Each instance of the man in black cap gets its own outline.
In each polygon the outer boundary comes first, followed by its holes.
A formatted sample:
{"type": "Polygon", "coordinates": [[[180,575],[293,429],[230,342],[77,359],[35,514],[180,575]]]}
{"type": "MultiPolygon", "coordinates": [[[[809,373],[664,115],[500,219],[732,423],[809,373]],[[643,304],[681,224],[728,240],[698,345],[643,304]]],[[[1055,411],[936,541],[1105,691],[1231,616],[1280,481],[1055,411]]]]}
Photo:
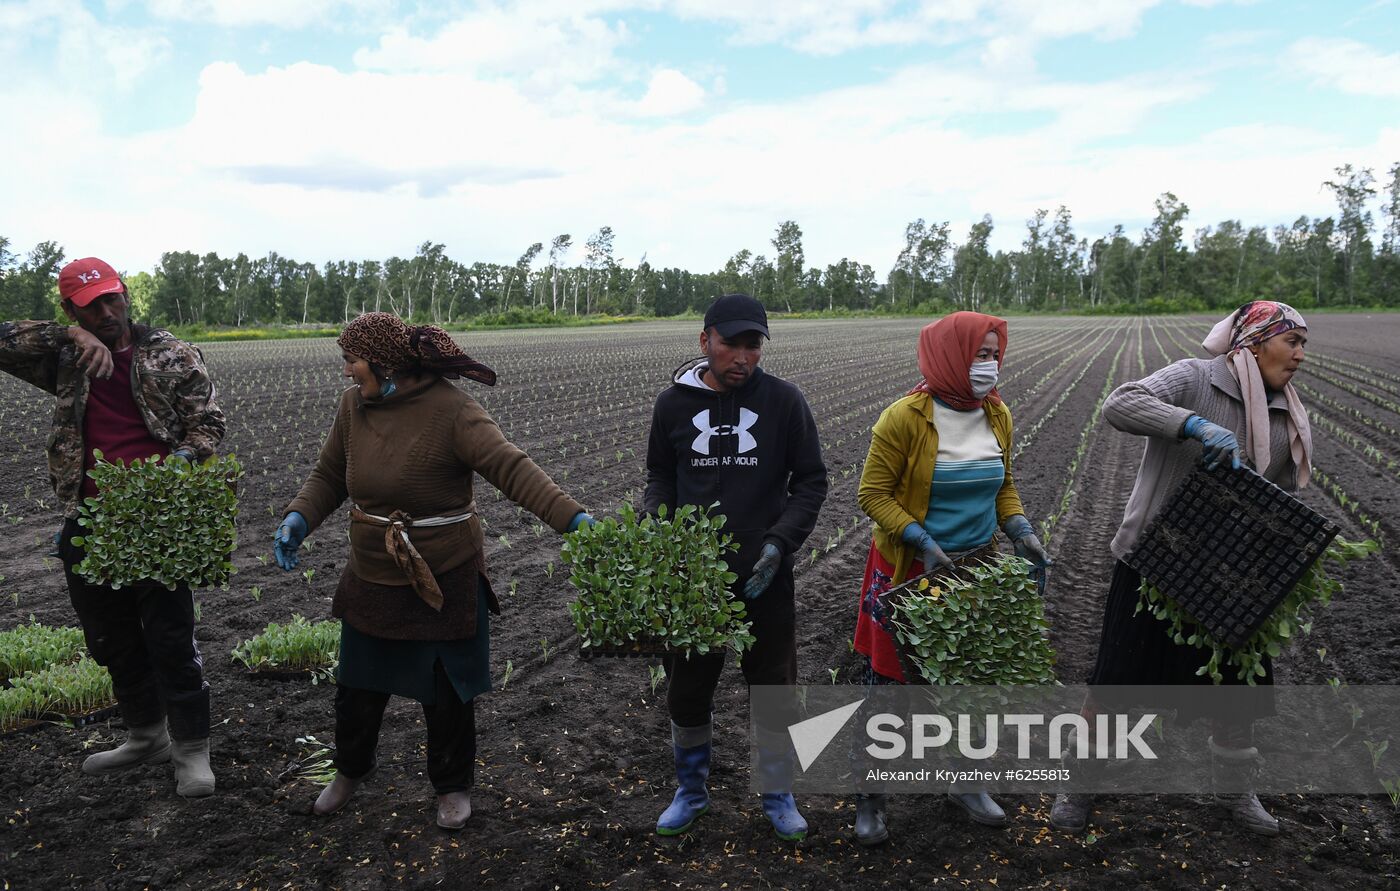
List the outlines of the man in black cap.
{"type": "MultiPolygon", "coordinates": [[[[732,294],[717,299],[707,311],[699,341],[703,356],[681,366],[655,402],[647,456],[646,511],[717,504],[736,548],[727,561],[738,577],[732,591],[745,598],[756,644],[742,657],[741,668],[749,685],[795,685],[797,677],[793,556],[813,529],[828,487],[814,418],[799,388],[758,368],[764,339],[770,336],[763,304],[748,295],[732,294]]],[[[659,835],[682,835],[710,805],[705,784],[710,766],[713,695],[725,661],[722,652],[667,660],[668,690],[678,791],[656,825],[659,835]]],[[[808,829],[791,796],[792,763],[786,716],[761,716],[756,745],[764,811],[781,839],[800,840],[808,829]]]]}

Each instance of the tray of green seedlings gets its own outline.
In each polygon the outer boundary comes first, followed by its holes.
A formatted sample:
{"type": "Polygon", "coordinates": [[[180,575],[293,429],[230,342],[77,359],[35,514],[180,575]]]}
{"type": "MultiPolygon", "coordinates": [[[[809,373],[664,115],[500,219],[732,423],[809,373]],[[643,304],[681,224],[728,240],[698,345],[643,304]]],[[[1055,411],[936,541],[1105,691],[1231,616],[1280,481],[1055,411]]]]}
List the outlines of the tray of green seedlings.
{"type": "Polygon", "coordinates": [[[8,686],[12,678],[59,663],[72,662],[83,652],[85,643],[81,628],[55,627],[40,624],[31,615],[29,623],[0,633],[0,685],[8,686]]]}
{"type": "Polygon", "coordinates": [[[702,654],[730,649],[740,654],[754,643],[743,600],[732,597],[730,589],[737,577],[723,560],[732,538],[721,534],[725,518],[694,506],[683,506],[669,516],[664,505],[655,516],[638,516],[631,505],[623,505],[617,518],[607,518],[566,535],[562,555],[571,568],[569,579],[578,597],[568,606],[580,639],[580,655],[586,658],[597,656],[639,657],[702,654]]]}
{"type": "Polygon", "coordinates": [[[89,473],[99,488],[99,495],[82,499],[78,522],[84,532],[71,540],[85,552],[75,571],[91,583],[115,588],[154,579],[173,591],[182,582],[194,587],[226,586],[233,567],[230,557],[236,545],[237,498],[233,486],[242,473],[241,464],[230,454],[195,463],[154,457],[125,464],[105,462],[99,449],[93,451],[98,463],[89,473]],[[140,528],[139,538],[129,532],[140,528]]]}
{"type": "Polygon", "coordinates": [[[330,676],[338,662],[341,624],[337,619],[312,622],[295,613],[287,624],[269,623],[263,632],[239,644],[232,652],[232,659],[242,664],[252,677],[273,680],[285,680],[309,677],[315,682],[330,676]]]}
{"type": "Polygon", "coordinates": [[[63,722],[75,727],[81,727],[104,720],[116,712],[111,679],[106,669],[84,654],[75,661],[50,665],[44,668],[30,671],[11,680],[11,686],[0,690],[0,730],[7,733],[43,726],[43,722],[63,722]]]}
{"type": "Polygon", "coordinates": [[[890,624],[906,680],[916,684],[993,686],[1004,685],[1055,684],[1055,655],[1048,642],[1048,626],[1035,580],[1028,573],[1029,561],[1012,556],[980,552],[950,571],[938,570],[915,579],[889,592],[890,624]]]}

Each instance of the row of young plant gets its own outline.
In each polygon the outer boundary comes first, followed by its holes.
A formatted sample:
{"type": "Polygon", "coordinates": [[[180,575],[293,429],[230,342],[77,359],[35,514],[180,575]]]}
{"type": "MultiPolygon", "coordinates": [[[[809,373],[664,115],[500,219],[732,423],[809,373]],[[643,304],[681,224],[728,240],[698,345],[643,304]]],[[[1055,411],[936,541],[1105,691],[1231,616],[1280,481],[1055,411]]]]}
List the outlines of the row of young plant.
{"type": "Polygon", "coordinates": [[[1355,454],[1359,455],[1377,468],[1400,478],[1400,463],[1367,441],[1357,436],[1349,430],[1336,423],[1326,416],[1319,413],[1309,416],[1313,428],[1320,428],[1345,445],[1355,454]]]}
{"type": "Polygon", "coordinates": [[[999,390],[1007,400],[1009,405],[1014,406],[1027,403],[1032,399],[1049,383],[1060,378],[1063,372],[1077,360],[1106,337],[1111,340],[1113,329],[1103,328],[1088,331],[1071,343],[1060,361],[1044,371],[1040,375],[1033,383],[1026,387],[1020,387],[1017,381],[1018,375],[1013,375],[1004,382],[999,382],[999,390]]]}
{"type": "Polygon", "coordinates": [[[1400,385],[1400,374],[1388,371],[1338,356],[1309,351],[1308,356],[1309,360],[1320,358],[1328,365],[1349,369],[1361,375],[1363,380],[1382,379],[1400,385]]]}
{"type": "Polygon", "coordinates": [[[1377,419],[1374,415],[1354,406],[1348,405],[1309,386],[1305,383],[1295,380],[1294,385],[1298,391],[1308,397],[1308,401],[1327,407],[1363,424],[1392,441],[1400,440],[1400,430],[1377,419]]]}
{"type": "Polygon", "coordinates": [[[1400,415],[1400,404],[1353,381],[1322,370],[1308,362],[1301,367],[1303,371],[1357,397],[1370,402],[1394,414],[1400,415]]]}
{"type": "Polygon", "coordinates": [[[1314,353],[1308,353],[1305,367],[1315,368],[1320,366],[1336,374],[1340,374],[1393,395],[1400,396],[1400,385],[1393,381],[1400,381],[1400,376],[1392,375],[1380,369],[1372,369],[1360,364],[1314,353]],[[1393,382],[1387,382],[1386,378],[1393,382]]]}
{"type": "Polygon", "coordinates": [[[1065,483],[1055,510],[1042,522],[1042,538],[1047,548],[1053,538],[1060,519],[1066,514],[1074,498],[1078,466],[1094,441],[1092,435],[1098,424],[1105,402],[1115,386],[1114,372],[1127,345],[1125,341],[1119,348],[1110,364],[1110,373],[1105,379],[1095,406],[1081,430],[1075,452],[1070,461],[1065,474],[1065,483]]]}
{"type": "Polygon", "coordinates": [[[1315,461],[1312,465],[1312,480],[1341,507],[1352,515],[1354,519],[1378,540],[1382,540],[1382,528],[1380,522],[1369,516],[1359,502],[1329,476],[1315,461]]]}
{"type": "Polygon", "coordinates": [[[1035,441],[1037,436],[1045,426],[1058,412],[1100,357],[1113,342],[1113,338],[1107,338],[1084,363],[1077,375],[1065,386],[1057,399],[1035,422],[1016,436],[1016,444],[1012,452],[1013,465],[1019,456],[1035,441]]]}

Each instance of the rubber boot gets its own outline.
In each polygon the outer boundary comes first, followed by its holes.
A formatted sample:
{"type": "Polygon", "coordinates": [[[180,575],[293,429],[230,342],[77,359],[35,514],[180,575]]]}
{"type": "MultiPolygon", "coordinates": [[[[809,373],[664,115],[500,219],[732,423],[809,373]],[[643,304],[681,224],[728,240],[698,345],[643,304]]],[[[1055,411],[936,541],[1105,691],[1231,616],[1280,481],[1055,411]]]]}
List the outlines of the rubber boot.
{"type": "MultiPolygon", "coordinates": [[[[1070,792],[1057,794],[1050,813],[1050,824],[1056,828],[1071,832],[1081,832],[1086,829],[1093,807],[1093,794],[1086,792],[1070,792]]],[[[1079,759],[1076,754],[1077,736],[1072,730],[1067,737],[1067,747],[1062,756],[1061,764],[1072,776],[1090,783],[1101,781],[1105,770],[1104,762],[1092,757],[1092,747],[1087,758],[1079,759]]]]}
{"type": "Polygon", "coordinates": [[[373,773],[373,768],[360,778],[351,778],[338,770],[332,781],[324,787],[313,805],[313,813],[318,816],[328,816],[340,810],[346,805],[360,785],[373,773]]]}
{"type": "Polygon", "coordinates": [[[456,831],[464,828],[472,812],[471,807],[470,794],[464,791],[441,794],[437,796],[438,804],[436,822],[438,827],[451,831],[456,831]]]}
{"type": "Polygon", "coordinates": [[[773,826],[778,837],[786,841],[799,841],[805,838],[809,828],[807,822],[798,809],[791,791],[793,779],[793,755],[789,738],[785,732],[756,730],[758,767],[761,789],[770,790],[761,793],[763,811],[773,826]]]}
{"type": "Polygon", "coordinates": [[[856,816],[854,829],[858,843],[866,847],[880,845],[889,838],[886,814],[886,796],[882,794],[857,794],[855,800],[856,816]]]}
{"type": "Polygon", "coordinates": [[[963,809],[973,821],[981,825],[996,827],[1004,827],[1008,822],[1005,812],[987,792],[954,792],[950,791],[947,795],[948,800],[963,809]]]}
{"type": "Polygon", "coordinates": [[[1212,760],[1212,782],[1215,802],[1228,810],[1235,822],[1254,833],[1267,836],[1279,835],[1279,822],[1262,805],[1255,792],[1258,775],[1263,762],[1257,747],[1227,748],[1216,744],[1215,737],[1210,737],[1209,744],[1212,760]]]}
{"type": "Polygon", "coordinates": [[[656,825],[657,834],[664,836],[676,836],[686,833],[698,818],[709,810],[709,800],[706,784],[710,769],[711,757],[712,724],[708,723],[695,727],[682,727],[672,722],[673,752],[678,787],[671,803],[660,816],[656,825]]]}
{"type": "Polygon", "coordinates": [[[160,722],[139,727],[131,727],[124,742],[114,749],[93,754],[83,761],[82,770],[89,775],[98,776],[123,770],[144,764],[166,763],[171,757],[171,742],[166,724],[163,718],[160,722]]]}
{"type": "Polygon", "coordinates": [[[210,748],[208,737],[196,740],[176,740],[172,742],[171,753],[177,785],[177,795],[188,798],[196,798],[212,795],[215,790],[215,779],[209,763],[210,748]]]}

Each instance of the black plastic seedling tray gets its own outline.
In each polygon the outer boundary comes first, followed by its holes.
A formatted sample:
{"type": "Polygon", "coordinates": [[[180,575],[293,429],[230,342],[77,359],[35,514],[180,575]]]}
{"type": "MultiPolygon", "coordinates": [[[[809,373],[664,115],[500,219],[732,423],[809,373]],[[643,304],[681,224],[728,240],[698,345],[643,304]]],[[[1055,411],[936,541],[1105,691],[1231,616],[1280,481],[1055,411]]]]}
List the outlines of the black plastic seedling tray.
{"type": "Polygon", "coordinates": [[[1221,643],[1240,647],[1253,635],[1340,531],[1338,527],[1251,470],[1222,467],[1210,471],[1199,467],[1179,486],[1124,560],[1160,592],[1174,601],[1221,643]]]}

